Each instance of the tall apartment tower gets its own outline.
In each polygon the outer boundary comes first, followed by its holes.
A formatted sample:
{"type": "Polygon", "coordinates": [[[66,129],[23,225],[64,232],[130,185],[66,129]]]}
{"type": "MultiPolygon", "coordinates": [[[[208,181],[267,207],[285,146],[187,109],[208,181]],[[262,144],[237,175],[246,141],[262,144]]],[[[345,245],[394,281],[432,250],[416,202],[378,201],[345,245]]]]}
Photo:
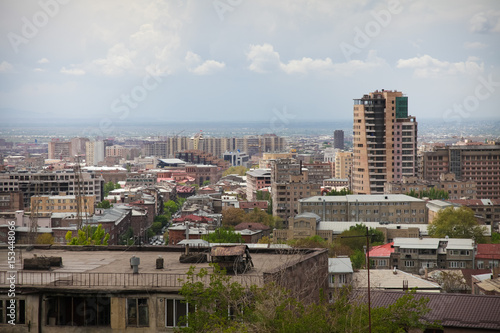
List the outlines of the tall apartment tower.
{"type": "Polygon", "coordinates": [[[48,146],[48,158],[51,159],[61,159],[66,157],[70,157],[71,149],[71,142],[61,141],[58,139],[52,139],[48,146]]]}
{"type": "Polygon", "coordinates": [[[105,146],[104,141],[89,141],[87,142],[86,143],[86,162],[87,166],[97,166],[99,162],[105,161],[104,160],[105,156],[105,146]]]}
{"type": "Polygon", "coordinates": [[[343,150],[344,148],[344,131],[342,130],[335,130],[334,133],[334,148],[340,149],[343,150]]]}
{"type": "Polygon", "coordinates": [[[378,90],[354,100],[353,151],[352,182],[352,189],[355,194],[384,194],[384,183],[388,181],[398,181],[404,176],[417,176],[417,123],[415,117],[408,116],[408,98],[402,92],[385,90],[379,91],[378,90]]]}

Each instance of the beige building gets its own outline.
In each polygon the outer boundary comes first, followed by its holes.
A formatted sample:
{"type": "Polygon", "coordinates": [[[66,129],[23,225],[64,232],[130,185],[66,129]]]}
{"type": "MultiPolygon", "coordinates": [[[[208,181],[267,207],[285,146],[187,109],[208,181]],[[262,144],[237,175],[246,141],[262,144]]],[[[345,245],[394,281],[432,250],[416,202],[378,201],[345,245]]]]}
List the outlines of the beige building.
{"type": "Polygon", "coordinates": [[[476,199],[477,193],[476,189],[477,187],[475,181],[469,179],[461,181],[456,179],[455,174],[451,173],[444,174],[443,172],[440,176],[438,181],[426,181],[420,180],[416,177],[403,177],[401,181],[389,182],[385,183],[384,188],[384,193],[389,194],[406,194],[413,191],[417,193],[424,191],[427,191],[433,188],[436,190],[442,190],[448,193],[448,199],[452,200],[463,199],[476,199]]]}
{"type": "Polygon", "coordinates": [[[423,223],[427,223],[427,210],[425,201],[409,196],[400,194],[394,195],[389,194],[387,195],[357,195],[335,196],[315,196],[299,200],[299,214],[305,212],[311,212],[317,214],[324,221],[346,221],[369,222],[387,222],[396,224],[423,223]]]}
{"type": "Polygon", "coordinates": [[[398,91],[377,90],[362,97],[354,100],[353,151],[352,184],[352,191],[357,194],[382,194],[384,190],[384,182],[399,180],[404,176],[415,176],[417,171],[416,157],[417,147],[417,124],[414,117],[408,116],[408,98],[398,91]]]}
{"type": "Polygon", "coordinates": [[[352,160],[353,152],[340,151],[336,153],[335,160],[335,178],[347,179],[351,176],[352,160]]]}
{"type": "Polygon", "coordinates": [[[248,171],[247,171],[246,175],[247,179],[246,184],[247,184],[246,189],[247,201],[256,201],[256,191],[257,191],[263,188],[270,187],[271,185],[271,169],[253,169],[248,171]]]}
{"type": "Polygon", "coordinates": [[[302,164],[292,159],[278,159],[271,162],[271,182],[273,206],[273,215],[281,217],[286,222],[288,218],[297,214],[299,210],[298,205],[300,199],[320,194],[322,183],[315,183],[310,181],[308,177],[308,169],[302,168],[302,164]]]}
{"type": "MultiPolygon", "coordinates": [[[[75,195],[66,195],[66,193],[61,193],[58,195],[50,195],[32,196],[30,200],[31,200],[31,207],[32,211],[36,209],[40,212],[49,212],[56,213],[77,212],[77,207],[78,203],[77,199],[75,195]],[[35,205],[39,207],[37,209],[35,205]]],[[[89,215],[94,214],[95,195],[83,195],[79,198],[80,204],[80,209],[81,213],[85,212],[89,215]]]]}
{"type": "Polygon", "coordinates": [[[89,166],[97,166],[99,162],[100,162],[104,161],[105,155],[105,150],[104,141],[89,141],[85,143],[86,147],[86,165],[89,166]]]}
{"type": "Polygon", "coordinates": [[[106,157],[111,156],[118,156],[122,158],[127,158],[127,155],[128,157],[130,150],[120,145],[111,145],[113,146],[108,146],[105,148],[106,152],[106,157]]]}
{"type": "Polygon", "coordinates": [[[59,139],[53,139],[48,145],[48,159],[60,159],[67,158],[71,157],[71,142],[60,141],[59,139]]]}

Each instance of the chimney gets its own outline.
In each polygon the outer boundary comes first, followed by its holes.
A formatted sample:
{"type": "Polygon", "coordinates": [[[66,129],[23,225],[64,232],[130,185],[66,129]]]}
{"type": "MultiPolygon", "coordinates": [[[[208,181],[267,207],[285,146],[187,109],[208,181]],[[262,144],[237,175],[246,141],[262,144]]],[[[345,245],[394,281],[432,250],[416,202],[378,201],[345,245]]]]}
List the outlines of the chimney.
{"type": "Polygon", "coordinates": [[[424,272],[424,278],[427,279],[428,279],[428,269],[426,266],[424,269],[425,274],[424,272]]]}

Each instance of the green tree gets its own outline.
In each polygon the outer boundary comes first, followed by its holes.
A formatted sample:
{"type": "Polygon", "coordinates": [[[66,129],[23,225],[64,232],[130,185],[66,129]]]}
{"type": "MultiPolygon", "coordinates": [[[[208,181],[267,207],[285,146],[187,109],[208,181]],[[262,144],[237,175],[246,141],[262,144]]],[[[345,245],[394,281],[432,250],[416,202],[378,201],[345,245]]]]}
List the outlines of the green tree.
{"type": "Polygon", "coordinates": [[[65,237],[68,245],[108,245],[108,241],[110,237],[109,233],[105,232],[100,223],[97,227],[93,226],[86,226],[81,229],[77,231],[77,236],[73,237],[72,232],[68,231],[65,237]]]}
{"type": "Polygon", "coordinates": [[[352,193],[353,192],[346,188],[342,188],[341,190],[337,191],[336,189],[332,189],[331,191],[327,193],[327,196],[343,196],[347,195],[352,194],[352,193]]]}
{"type": "Polygon", "coordinates": [[[165,214],[159,215],[154,218],[154,222],[160,222],[162,226],[162,227],[168,224],[171,218],[170,213],[168,212],[165,214]]]}
{"type": "Polygon", "coordinates": [[[172,200],[168,200],[168,201],[164,203],[164,211],[169,213],[171,216],[175,214],[179,209],[179,205],[174,201],[172,200]]]}
{"type": "Polygon", "coordinates": [[[161,222],[153,222],[152,226],[151,227],[151,228],[154,233],[155,234],[159,234],[161,232],[162,226],[161,222]]]}
{"type": "Polygon", "coordinates": [[[232,174],[236,174],[240,176],[244,176],[249,169],[243,166],[232,166],[227,169],[227,170],[223,172],[223,176],[226,176],[232,174]]]}
{"type": "Polygon", "coordinates": [[[211,184],[210,180],[205,180],[202,184],[202,186],[207,186],[211,184]]]}
{"type": "Polygon", "coordinates": [[[133,245],[134,243],[134,232],[132,227],[129,227],[125,233],[120,236],[119,240],[119,244],[122,245],[133,245]]]}
{"type": "Polygon", "coordinates": [[[443,190],[438,190],[434,187],[433,187],[428,190],[418,191],[412,190],[406,194],[408,195],[416,198],[420,198],[421,199],[425,197],[430,199],[431,200],[441,199],[445,200],[449,198],[449,194],[447,191],[443,190]]]}
{"type": "Polygon", "coordinates": [[[95,206],[98,208],[108,209],[112,207],[112,206],[109,200],[104,200],[102,201],[95,206]]]}
{"type": "Polygon", "coordinates": [[[453,207],[448,207],[439,211],[436,218],[433,221],[428,227],[428,233],[430,237],[443,238],[447,236],[451,238],[463,238],[472,239],[477,243],[484,243],[483,227],[478,224],[474,216],[474,212],[469,208],[462,206],[457,209],[453,207]]]}
{"type": "Polygon", "coordinates": [[[104,195],[105,197],[108,196],[109,192],[113,191],[112,190],[121,188],[121,186],[117,183],[113,183],[112,181],[108,181],[110,182],[105,183],[104,188],[104,195]]]}
{"type": "MultiPolygon", "coordinates": [[[[362,250],[364,245],[366,246],[366,237],[362,237],[366,235],[366,226],[363,224],[356,224],[356,226],[351,226],[349,230],[346,230],[339,235],[336,240],[339,244],[347,246],[353,250],[362,250]]],[[[368,232],[370,236],[370,245],[378,245],[383,244],[384,240],[384,236],[382,232],[374,228],[370,228],[368,232]]]]}
{"type": "Polygon", "coordinates": [[[491,238],[491,243],[495,244],[499,244],[500,242],[500,233],[494,232],[493,231],[491,238]]]}
{"type": "Polygon", "coordinates": [[[207,235],[202,236],[202,239],[212,243],[244,243],[243,239],[241,235],[241,234],[234,232],[234,229],[231,228],[221,227],[212,232],[207,235]]]}
{"type": "Polygon", "coordinates": [[[365,254],[363,250],[355,249],[350,258],[354,269],[360,269],[366,266],[366,258],[365,254]]]}
{"type": "Polygon", "coordinates": [[[321,237],[317,235],[313,235],[315,236],[312,236],[300,239],[293,239],[287,242],[290,246],[298,248],[324,248],[328,247],[328,243],[321,237]]]}

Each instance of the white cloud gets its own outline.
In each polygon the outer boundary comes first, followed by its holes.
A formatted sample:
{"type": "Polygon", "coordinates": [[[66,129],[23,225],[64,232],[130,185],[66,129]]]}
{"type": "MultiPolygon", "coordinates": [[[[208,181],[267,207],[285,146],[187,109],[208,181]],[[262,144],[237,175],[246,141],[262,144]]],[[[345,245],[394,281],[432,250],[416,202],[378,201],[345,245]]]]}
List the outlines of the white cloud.
{"type": "Polygon", "coordinates": [[[85,71],[83,69],[79,68],[72,68],[66,69],[66,67],[63,67],[60,71],[61,73],[71,75],[78,75],[76,76],[84,75],[85,73],[85,71]]]}
{"type": "Polygon", "coordinates": [[[115,75],[122,74],[126,70],[131,69],[133,65],[133,59],[135,58],[136,52],[131,51],[122,43],[118,43],[109,49],[108,52],[107,57],[94,60],[92,64],[96,66],[99,70],[99,71],[105,75],[115,75]]]}
{"type": "Polygon", "coordinates": [[[251,61],[251,63],[248,68],[252,71],[259,73],[265,73],[273,71],[279,69],[281,65],[280,57],[278,52],[274,51],[273,46],[267,43],[262,45],[250,45],[250,50],[247,54],[247,59],[251,61]]]}
{"type": "Polygon", "coordinates": [[[487,45],[483,43],[479,42],[465,42],[464,44],[464,48],[469,49],[481,49],[487,47],[487,45]]]}
{"type": "Polygon", "coordinates": [[[36,68],[32,71],[39,72],[46,72],[46,69],[38,68],[36,68]]]}
{"type": "Polygon", "coordinates": [[[353,60],[342,63],[334,63],[331,58],[319,59],[314,59],[307,57],[300,59],[294,59],[286,63],[281,62],[279,53],[275,51],[272,45],[267,44],[261,45],[251,45],[250,50],[247,54],[247,59],[252,62],[248,68],[252,71],[259,73],[265,73],[280,70],[288,74],[304,74],[316,72],[332,72],[344,75],[350,75],[354,72],[382,66],[386,64],[384,60],[378,57],[376,51],[370,50],[367,57],[366,61],[358,60],[353,60]]]}
{"type": "Polygon", "coordinates": [[[0,64],[0,72],[12,72],[13,70],[13,66],[9,63],[5,61],[2,61],[0,64]]]}
{"type": "Polygon", "coordinates": [[[37,63],[42,64],[49,63],[49,60],[46,58],[41,58],[41,59],[37,61],[37,63]]]}
{"type": "Polygon", "coordinates": [[[500,32],[500,11],[489,11],[487,12],[480,12],[476,14],[470,19],[469,23],[471,32],[476,33],[500,32]]]}
{"type": "Polygon", "coordinates": [[[188,51],[185,58],[185,61],[189,72],[199,75],[208,75],[225,68],[225,62],[220,62],[213,60],[207,60],[203,62],[202,61],[200,56],[194,52],[188,51]]]}
{"type": "Polygon", "coordinates": [[[471,57],[462,62],[449,62],[436,59],[428,55],[406,59],[400,59],[397,63],[397,68],[414,68],[414,76],[423,78],[436,77],[446,75],[452,75],[463,74],[476,75],[484,71],[484,63],[480,63],[478,58],[471,57]]]}

